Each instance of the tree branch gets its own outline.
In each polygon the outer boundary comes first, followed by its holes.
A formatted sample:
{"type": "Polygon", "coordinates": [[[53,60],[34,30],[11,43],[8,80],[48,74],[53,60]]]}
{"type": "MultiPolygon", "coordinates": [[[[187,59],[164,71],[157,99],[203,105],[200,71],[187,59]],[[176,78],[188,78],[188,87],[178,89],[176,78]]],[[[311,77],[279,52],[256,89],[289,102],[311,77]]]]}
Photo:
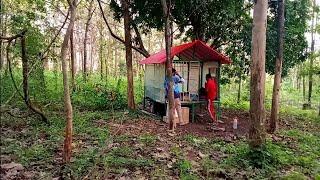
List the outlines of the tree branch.
{"type": "Polygon", "coordinates": [[[132,23],[133,28],[136,34],[137,39],[139,44],[139,46],[145,57],[149,57],[150,56],[149,52],[145,49],[141,36],[136,24],[131,21],[132,23]]]}
{"type": "Polygon", "coordinates": [[[58,31],[55,35],[54,37],[49,44],[43,53],[41,53],[41,60],[45,59],[47,57],[45,56],[46,54],[50,49],[52,45],[55,41],[63,28],[65,25],[67,21],[69,14],[69,9],[68,12],[62,25],[58,31]]]}
{"type": "Polygon", "coordinates": [[[8,43],[7,48],[7,57],[11,78],[13,82],[14,86],[16,90],[25,102],[25,103],[29,109],[30,109],[34,112],[40,115],[42,119],[45,123],[49,124],[49,122],[45,115],[44,115],[42,111],[33,106],[30,100],[28,92],[28,75],[29,75],[27,54],[26,53],[25,34],[28,31],[26,30],[25,30],[20,33],[11,37],[0,37],[0,39],[4,39],[7,40],[8,43]],[[11,63],[9,55],[9,49],[12,41],[18,38],[19,38],[21,39],[21,51],[22,55],[23,73],[23,88],[24,96],[20,93],[13,77],[12,69],[11,67],[11,63]]]}
{"type": "Polygon", "coordinates": [[[23,76],[23,84],[24,100],[26,104],[32,111],[41,116],[42,121],[48,124],[50,123],[44,114],[41,110],[33,106],[33,105],[30,100],[29,95],[28,75],[29,74],[28,71],[29,71],[27,54],[26,49],[25,36],[22,36],[21,39],[21,50],[22,58],[23,76]]]}
{"type": "Polygon", "coordinates": [[[12,81],[15,89],[16,91],[16,93],[17,91],[19,95],[23,100],[23,96],[19,90],[19,89],[16,84],[15,79],[14,80],[12,69],[11,62],[9,54],[9,50],[11,45],[11,42],[12,40],[8,42],[6,49],[7,52],[6,53],[8,64],[9,71],[11,78],[12,81]]]}
{"type": "Polygon", "coordinates": [[[27,30],[23,30],[22,32],[13,36],[9,37],[0,36],[0,39],[5,40],[7,40],[8,43],[12,43],[10,42],[13,41],[13,40],[18,38],[23,37],[27,30]]]}
{"type": "MultiPolygon", "coordinates": [[[[112,37],[119,41],[120,42],[124,44],[125,44],[125,41],[115,34],[114,33],[111,28],[104,13],[101,3],[101,1],[100,0],[96,0],[98,1],[99,8],[102,15],[103,19],[106,24],[109,31],[112,37]]],[[[143,49],[140,48],[142,47],[136,47],[131,45],[132,48],[141,54],[146,57],[149,57],[150,56],[148,52],[147,54],[143,49]]]]}

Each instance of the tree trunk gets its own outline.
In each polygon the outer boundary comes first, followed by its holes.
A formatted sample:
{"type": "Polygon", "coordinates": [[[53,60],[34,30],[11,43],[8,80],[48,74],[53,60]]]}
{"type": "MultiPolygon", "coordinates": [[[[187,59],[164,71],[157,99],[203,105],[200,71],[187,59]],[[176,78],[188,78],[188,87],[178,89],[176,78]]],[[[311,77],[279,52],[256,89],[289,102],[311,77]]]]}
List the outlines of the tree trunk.
{"type": "Polygon", "coordinates": [[[107,53],[107,55],[105,59],[105,72],[106,70],[105,78],[106,84],[107,86],[109,72],[108,67],[109,64],[108,63],[110,56],[110,48],[111,50],[109,39],[108,37],[107,43],[108,41],[108,45],[106,47],[108,48],[107,53]]]}
{"type": "MultiPolygon", "coordinates": [[[[0,16],[1,22],[1,36],[5,37],[7,33],[7,26],[8,22],[7,18],[8,19],[7,15],[4,15],[4,10],[5,12],[2,0],[1,1],[1,11],[0,9],[1,18],[0,16]]],[[[8,67],[7,69],[6,66],[7,68],[6,64],[8,64],[7,60],[5,58],[5,49],[7,49],[3,47],[4,45],[2,39],[0,42],[0,71],[4,69],[2,68],[5,68],[5,74],[7,74],[8,67]]]]}
{"type": "Polygon", "coordinates": [[[240,103],[241,93],[241,82],[242,78],[241,75],[242,77],[241,71],[240,69],[239,76],[238,90],[237,101],[237,103],[240,103]]]}
{"type": "MultiPolygon", "coordinates": [[[[114,67],[114,77],[117,78],[118,78],[118,72],[117,74],[118,70],[118,60],[119,62],[118,55],[118,45],[115,41],[114,44],[114,57],[113,55],[114,65],[113,63],[114,67]]],[[[117,29],[115,21],[114,22],[114,31],[117,32],[117,29]]]]}
{"type": "MultiPolygon", "coordinates": [[[[28,108],[32,110],[35,113],[41,116],[41,120],[48,124],[50,123],[42,111],[34,106],[33,105],[31,102],[29,95],[29,83],[28,79],[29,75],[29,70],[27,53],[26,46],[25,35],[26,31],[25,31],[20,34],[19,34],[12,38],[7,42],[9,43],[7,46],[7,61],[9,68],[8,68],[10,72],[13,82],[14,80],[12,75],[11,64],[9,58],[9,52],[11,41],[14,39],[21,38],[21,54],[22,62],[23,86],[23,99],[28,108]]],[[[14,85],[17,91],[18,91],[18,87],[16,85],[14,81],[13,83],[14,85]]]]}
{"type": "Polygon", "coordinates": [[[74,49],[74,45],[73,40],[74,40],[73,36],[74,32],[73,34],[73,30],[72,28],[70,35],[70,47],[71,63],[71,79],[72,89],[74,92],[75,88],[75,77],[76,71],[75,60],[74,49]]]}
{"type": "Polygon", "coordinates": [[[85,26],[85,35],[84,40],[83,61],[83,78],[85,82],[87,79],[88,74],[87,69],[87,48],[88,34],[90,22],[93,14],[92,10],[93,6],[93,2],[95,1],[91,0],[90,3],[88,11],[88,15],[87,20],[85,26]]]}
{"type": "Polygon", "coordinates": [[[100,66],[100,70],[101,80],[103,80],[104,72],[105,61],[103,59],[103,29],[102,24],[103,23],[99,22],[99,54],[100,66]]]}
{"type": "Polygon", "coordinates": [[[313,67],[314,51],[314,43],[315,45],[314,36],[314,30],[315,24],[314,26],[315,16],[316,0],[313,1],[313,7],[312,5],[313,10],[312,14],[312,18],[311,35],[311,56],[310,61],[309,76],[309,80],[308,97],[308,103],[311,108],[312,87],[313,85],[313,67]]]}
{"type": "Polygon", "coordinates": [[[73,0],[69,8],[70,12],[70,22],[67,29],[61,48],[61,54],[62,70],[63,76],[64,96],[64,105],[66,118],[66,122],[65,137],[64,144],[63,159],[65,163],[69,163],[71,158],[72,144],[72,129],[73,113],[70,95],[69,90],[68,74],[66,58],[68,49],[68,41],[70,38],[74,24],[75,19],[76,9],[77,0],[73,0]]]}
{"type": "MultiPolygon", "coordinates": [[[[2,1],[3,0],[0,0],[0,15],[1,13],[0,18],[0,29],[1,31],[0,36],[4,37],[5,36],[4,33],[4,28],[5,26],[3,25],[4,21],[3,22],[4,18],[4,5],[2,1]]],[[[0,40],[0,73],[3,68],[4,62],[3,46],[3,42],[4,41],[0,40]]]]}
{"type": "Polygon", "coordinates": [[[128,104],[128,108],[131,109],[135,109],[134,92],[133,75],[132,56],[131,35],[131,31],[130,24],[131,26],[128,0],[121,0],[124,12],[124,20],[125,40],[126,57],[127,75],[127,90],[128,104]]]}
{"type": "Polygon", "coordinates": [[[251,69],[250,96],[250,116],[249,141],[250,147],[254,149],[262,146],[265,142],[265,130],[264,126],[265,122],[265,108],[264,104],[265,98],[265,62],[266,40],[267,12],[268,4],[268,0],[256,0],[254,7],[253,19],[252,40],[252,60],[251,69]]]}
{"type": "Polygon", "coordinates": [[[92,40],[92,36],[90,39],[91,44],[90,42],[90,73],[93,73],[94,71],[94,56],[93,58],[94,50],[93,42],[95,42],[92,40]]]}
{"type": "Polygon", "coordinates": [[[305,77],[303,74],[302,78],[304,79],[302,79],[303,93],[303,100],[305,101],[306,100],[305,95],[305,77]]]}
{"type": "Polygon", "coordinates": [[[168,115],[169,123],[169,128],[170,130],[174,130],[174,122],[173,124],[174,118],[174,101],[173,88],[172,69],[171,47],[172,36],[171,32],[173,31],[170,28],[170,9],[171,4],[170,0],[169,1],[168,5],[166,1],[167,0],[161,0],[161,4],[162,4],[165,21],[165,34],[166,54],[166,79],[169,80],[168,96],[169,106],[169,111],[168,115]]]}
{"type": "Polygon", "coordinates": [[[278,0],[278,45],[276,61],[275,68],[274,82],[272,100],[270,123],[269,129],[272,134],[276,131],[278,124],[279,103],[280,99],[281,79],[282,68],[284,44],[284,20],[285,22],[284,16],[285,0],[278,0]]]}

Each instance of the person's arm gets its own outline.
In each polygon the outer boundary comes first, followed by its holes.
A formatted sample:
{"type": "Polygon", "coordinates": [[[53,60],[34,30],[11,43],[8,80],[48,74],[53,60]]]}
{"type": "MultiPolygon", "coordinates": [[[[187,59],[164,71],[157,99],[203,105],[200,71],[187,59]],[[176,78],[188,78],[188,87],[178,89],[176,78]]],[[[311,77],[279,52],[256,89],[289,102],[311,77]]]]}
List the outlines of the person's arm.
{"type": "Polygon", "coordinates": [[[180,75],[180,83],[184,83],[185,82],[184,77],[183,79],[180,75]]]}
{"type": "Polygon", "coordinates": [[[175,76],[177,79],[177,83],[183,83],[186,81],[181,77],[183,76],[181,76],[177,73],[176,72],[175,76]]]}

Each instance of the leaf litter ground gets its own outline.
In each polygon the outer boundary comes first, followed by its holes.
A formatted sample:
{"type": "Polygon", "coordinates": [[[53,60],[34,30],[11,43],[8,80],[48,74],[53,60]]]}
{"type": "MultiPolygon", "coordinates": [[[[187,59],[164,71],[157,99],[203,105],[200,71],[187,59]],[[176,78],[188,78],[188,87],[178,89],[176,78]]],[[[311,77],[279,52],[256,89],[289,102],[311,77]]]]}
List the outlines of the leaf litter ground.
{"type": "Polygon", "coordinates": [[[208,122],[208,115],[197,117],[197,122],[177,127],[175,135],[168,133],[168,125],[151,117],[142,114],[122,112],[115,113],[85,112],[79,112],[80,115],[75,117],[73,149],[73,159],[69,166],[62,166],[63,119],[59,118],[63,116],[59,111],[56,115],[58,123],[49,128],[44,126],[36,126],[29,122],[35,119],[19,120],[14,121],[9,116],[1,126],[1,176],[5,179],[36,179],[40,178],[71,179],[229,179],[266,178],[296,175],[308,178],[316,177],[319,172],[319,153],[317,153],[319,145],[312,146],[315,141],[319,140],[319,134],[316,130],[320,127],[318,122],[302,121],[285,118],[281,120],[281,130],[276,135],[268,136],[269,141],[281,149],[280,153],[285,152],[289,160],[280,163],[280,168],[274,168],[258,169],[254,168],[241,159],[241,151],[247,151],[246,137],[249,125],[249,113],[245,111],[225,109],[221,118],[225,123],[214,126],[208,122]],[[232,128],[233,120],[236,116],[239,120],[237,131],[232,128]],[[294,156],[298,154],[302,157],[301,161],[291,161],[289,155],[294,156]],[[303,145],[302,140],[309,141],[303,145]],[[301,152],[301,146],[306,149],[301,152]],[[309,157],[302,153],[311,154],[309,157]],[[307,129],[307,134],[303,133],[307,129]]]}

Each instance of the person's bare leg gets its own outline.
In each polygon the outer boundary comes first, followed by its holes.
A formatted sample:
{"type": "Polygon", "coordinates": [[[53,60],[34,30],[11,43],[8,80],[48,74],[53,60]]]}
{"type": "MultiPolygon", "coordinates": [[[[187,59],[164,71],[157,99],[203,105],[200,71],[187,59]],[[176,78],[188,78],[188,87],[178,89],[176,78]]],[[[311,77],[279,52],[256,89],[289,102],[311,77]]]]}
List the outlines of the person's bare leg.
{"type": "Polygon", "coordinates": [[[212,120],[212,122],[215,122],[214,111],[213,113],[212,106],[212,101],[210,100],[208,100],[208,107],[207,108],[210,116],[212,120]]]}
{"type": "Polygon", "coordinates": [[[179,125],[183,123],[182,116],[181,102],[179,98],[177,98],[173,101],[175,101],[175,108],[177,112],[179,121],[179,125]]]}

